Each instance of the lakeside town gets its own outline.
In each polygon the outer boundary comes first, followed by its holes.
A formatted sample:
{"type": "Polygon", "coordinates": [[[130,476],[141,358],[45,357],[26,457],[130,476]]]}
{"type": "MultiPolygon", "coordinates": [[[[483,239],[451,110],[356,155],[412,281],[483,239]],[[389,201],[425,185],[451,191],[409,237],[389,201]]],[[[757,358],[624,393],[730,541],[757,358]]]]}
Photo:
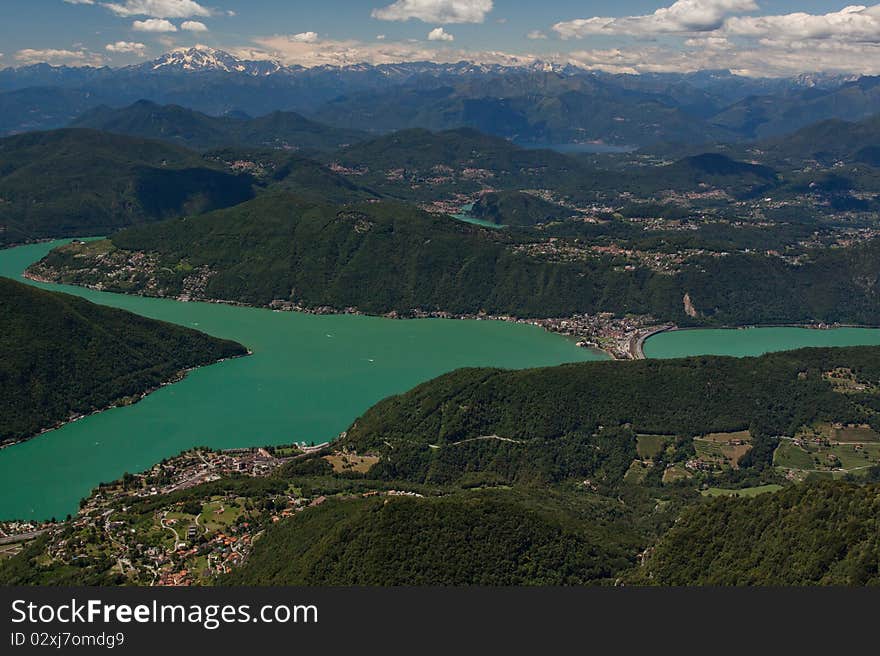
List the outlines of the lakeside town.
{"type": "MultiPolygon", "coordinates": [[[[324,494],[308,492],[276,474],[288,463],[325,451],[323,459],[334,472],[365,472],[378,461],[377,457],[330,451],[326,443],[310,446],[299,444],[285,446],[215,450],[201,446],[165,460],[138,474],[126,474],[115,482],[102,484],[81,502],[78,513],[61,521],[0,521],[0,560],[12,557],[43,537],[46,541],[41,565],[56,567],[94,567],[107,571],[116,583],[149,586],[184,586],[208,584],[245,562],[256,540],[273,524],[325,503],[330,497],[324,494]]],[[[334,495],[340,499],[381,496],[394,497],[421,497],[415,492],[391,489],[334,495]]]]}

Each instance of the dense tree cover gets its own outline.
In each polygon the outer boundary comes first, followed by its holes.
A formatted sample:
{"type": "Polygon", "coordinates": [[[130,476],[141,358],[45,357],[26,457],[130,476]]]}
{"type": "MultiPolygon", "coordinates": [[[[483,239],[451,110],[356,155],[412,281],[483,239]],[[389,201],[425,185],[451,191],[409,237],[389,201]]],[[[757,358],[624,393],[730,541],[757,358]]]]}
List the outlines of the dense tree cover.
{"type": "MultiPolygon", "coordinates": [[[[612,261],[592,260],[586,263],[562,264],[542,261],[513,252],[507,236],[440,216],[427,214],[407,205],[386,202],[331,206],[284,194],[269,194],[228,210],[166,223],[153,229],[131,229],[112,236],[113,246],[128,251],[147,251],[159,254],[162,266],[156,288],[177,295],[186,275],[177,265],[183,260],[194,266],[205,265],[217,273],[208,280],[205,296],[265,305],[276,299],[291,300],[306,306],[356,307],[369,313],[404,312],[419,309],[468,313],[512,313],[524,316],[567,315],[577,311],[595,310],[609,302],[625,308],[632,297],[643,310],[646,296],[655,294],[668,299],[667,306],[680,306],[681,297],[667,279],[614,271],[612,261]],[[641,289],[648,286],[657,288],[649,293],[641,289]]],[[[95,263],[67,248],[51,253],[41,264],[61,272],[64,280],[77,283],[95,282],[109,263],[95,263]]],[[[109,288],[125,291],[143,291],[147,285],[137,281],[123,288],[108,280],[109,288]]]]}
{"type": "Polygon", "coordinates": [[[507,192],[490,192],[482,195],[473,206],[471,213],[474,217],[493,222],[500,225],[521,226],[529,226],[567,219],[574,215],[573,211],[529,194],[516,191],[507,192]]]}
{"type": "Polygon", "coordinates": [[[668,189],[687,190],[696,188],[704,184],[724,189],[737,195],[761,193],[778,185],[777,172],[766,166],[737,161],[725,155],[716,153],[702,153],[681,159],[669,165],[650,168],[645,171],[631,173],[632,182],[628,185],[624,182],[624,187],[642,191],[668,189]]]}
{"type": "Polygon", "coordinates": [[[215,117],[177,105],[159,105],[144,99],[127,107],[116,109],[104,106],[93,109],[72,122],[71,127],[89,128],[114,133],[173,142],[190,148],[207,149],[233,145],[295,149],[336,150],[342,146],[363,140],[366,135],[358,131],[335,128],[308,119],[297,113],[277,111],[259,118],[247,118],[232,116],[215,117]]]}
{"type": "MultiPolygon", "coordinates": [[[[179,265],[206,266],[214,272],[203,295],[263,306],[276,299],[291,300],[304,306],[356,307],[367,313],[408,312],[414,309],[460,313],[510,314],[525,317],[569,316],[578,313],[613,312],[647,314],[683,325],[737,325],[820,321],[869,324],[880,324],[880,303],[876,291],[880,268],[880,242],[872,241],[853,248],[815,251],[797,266],[776,257],[753,254],[734,254],[726,257],[700,256],[685,263],[679,273],[669,275],[642,268],[626,271],[621,260],[596,256],[561,262],[552,257],[534,257],[516,252],[516,246],[533,240],[527,234],[490,231],[391,202],[370,202],[339,207],[283,193],[270,193],[238,206],[209,214],[126,230],[111,237],[114,246],[125,251],[147,251],[157,254],[162,266],[155,289],[177,296],[190,269],[179,265]],[[685,315],[683,298],[688,292],[699,316],[685,315]]],[[[111,290],[145,292],[148,278],[131,281],[110,277],[114,260],[94,261],[69,248],[51,253],[42,263],[61,274],[59,280],[80,284],[102,282],[111,290]]]]}
{"type": "Polygon", "coordinates": [[[251,177],[232,174],[184,149],[159,142],[86,130],[60,130],[46,133],[32,133],[0,139],[0,244],[50,237],[106,234],[118,228],[192,212],[201,212],[242,202],[253,196],[251,177]]]}
{"type": "Polygon", "coordinates": [[[633,577],[635,583],[661,585],[845,585],[849,586],[880,585],[880,486],[825,482],[791,487],[777,493],[761,495],[752,499],[717,498],[689,509],[650,552],[644,564],[633,577]]]}
{"type": "MultiPolygon", "coordinates": [[[[635,432],[689,436],[749,429],[760,444],[780,435],[792,435],[800,426],[816,421],[864,421],[870,413],[860,402],[834,392],[821,373],[837,367],[850,367],[866,380],[880,380],[880,348],[808,349],[749,358],[702,357],[668,361],[599,362],[523,371],[475,369],[457,371],[424,384],[407,393],[380,402],[355,422],[341,443],[357,452],[383,455],[370,474],[394,478],[443,483],[461,479],[466,474],[489,473],[509,482],[561,480],[573,476],[590,476],[611,484],[619,482],[635,455],[635,432]]],[[[768,464],[761,449],[749,464],[759,467],[768,464]]]]}
{"type": "Polygon", "coordinates": [[[461,493],[439,498],[385,498],[332,500],[269,529],[245,565],[223,580],[224,584],[253,585],[377,585],[381,586],[468,585],[575,585],[612,583],[619,572],[632,565],[639,542],[633,531],[618,526],[617,530],[598,517],[599,511],[592,508],[586,518],[549,495],[486,491],[474,493],[461,493]]]}
{"type": "Polygon", "coordinates": [[[233,342],[216,339],[195,331],[152,320],[123,311],[96,305],[74,296],[43,291],[5,278],[0,278],[0,349],[4,354],[0,366],[0,442],[25,438],[78,414],[84,414],[145,392],[170,379],[182,370],[246,353],[244,347],[233,342]]]}
{"type": "Polygon", "coordinates": [[[338,203],[353,202],[381,198],[382,194],[359,184],[350,178],[334,172],[315,160],[297,156],[287,156],[272,172],[267,182],[272,190],[281,190],[323,202],[330,200],[338,203]]]}
{"type": "Polygon", "coordinates": [[[874,325],[880,324],[880,298],[876,292],[880,271],[880,241],[872,240],[849,249],[824,249],[811,251],[801,265],[791,265],[778,258],[749,254],[734,254],[724,258],[702,257],[683,270],[678,279],[682,288],[688,290],[696,308],[705,319],[724,324],[764,324],[818,321],[874,325]]]}

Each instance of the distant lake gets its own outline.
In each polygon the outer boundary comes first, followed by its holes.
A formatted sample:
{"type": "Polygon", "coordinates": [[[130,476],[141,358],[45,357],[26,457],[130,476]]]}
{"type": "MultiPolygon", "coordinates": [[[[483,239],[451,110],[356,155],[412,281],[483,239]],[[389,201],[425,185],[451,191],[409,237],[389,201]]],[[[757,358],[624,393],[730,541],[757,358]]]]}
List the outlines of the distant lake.
{"type": "Polygon", "coordinates": [[[502,229],[506,227],[504,224],[497,224],[493,222],[471,216],[470,213],[473,209],[473,203],[463,206],[458,214],[452,215],[452,218],[467,223],[493,229],[502,229]]]}
{"type": "MultiPolygon", "coordinates": [[[[373,404],[446,372],[462,367],[481,366],[523,368],[604,359],[606,355],[574,346],[574,341],[533,326],[492,321],[428,320],[397,320],[357,316],[317,316],[207,303],[189,303],[107,293],[59,285],[38,285],[237,341],[252,349],[255,355],[196,370],[181,382],[161,389],[135,405],[111,410],[86,418],[13,447],[0,450],[0,519],[61,517],[76,512],[79,500],[101,482],[113,480],[128,472],[142,471],[164,458],[198,445],[227,448],[300,442],[317,443],[333,439],[373,404]]],[[[21,271],[64,241],[0,250],[0,275],[20,279],[21,271]]]]}
{"type": "Polygon", "coordinates": [[[880,329],[860,328],[844,328],[825,330],[791,327],[760,327],[740,329],[708,329],[671,331],[658,334],[646,340],[644,350],[646,357],[667,359],[697,355],[724,355],[737,357],[756,356],[771,352],[810,347],[837,347],[871,345],[880,345],[880,329]]]}

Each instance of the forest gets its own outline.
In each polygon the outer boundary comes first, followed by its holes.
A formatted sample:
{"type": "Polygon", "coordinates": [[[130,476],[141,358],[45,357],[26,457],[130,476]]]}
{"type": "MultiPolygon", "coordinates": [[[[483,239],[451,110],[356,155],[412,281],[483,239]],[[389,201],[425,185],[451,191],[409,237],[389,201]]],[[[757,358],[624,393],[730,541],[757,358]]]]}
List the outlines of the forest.
{"type": "MultiPolygon", "coordinates": [[[[590,477],[610,487],[619,484],[636,454],[636,433],[663,434],[687,438],[715,432],[751,431],[755,447],[741,464],[759,471],[768,465],[777,439],[815,421],[868,422],[873,415],[862,399],[835,392],[822,373],[840,367],[851,368],[860,379],[880,380],[880,350],[868,346],[839,349],[812,349],[770,354],[756,358],[696,357],[687,359],[581,363],[546,369],[519,371],[473,369],[454,372],[419,386],[405,394],[382,401],[357,420],[340,443],[356,453],[378,453],[383,456],[370,475],[432,483],[460,482],[464,477],[513,483],[554,483],[573,477],[590,477]]],[[[672,460],[688,458],[687,439],[672,460]]]]}
{"type": "Polygon", "coordinates": [[[232,173],[188,150],[160,142],[81,129],[21,134],[0,140],[0,246],[48,238],[107,234],[122,227],[238,204],[254,196],[250,176],[232,173]]]}
{"type": "Polygon", "coordinates": [[[880,585],[880,486],[827,482],[793,487],[780,492],[747,499],[721,498],[690,508],[652,550],[644,565],[633,576],[632,583],[653,585],[754,586],[796,586],[819,585],[850,586],[880,585]]]}
{"type": "Polygon", "coordinates": [[[476,227],[392,201],[372,201],[336,206],[291,194],[272,191],[233,208],[121,231],[110,238],[123,263],[135,252],[156,253],[162,270],[121,283],[115,278],[114,258],[95,262],[72,249],[51,252],[36,268],[59,282],[78,284],[104,283],[109,290],[177,296],[193,265],[207,267],[212,273],[202,294],[205,299],[226,299],[263,307],[278,299],[304,308],[331,307],[340,310],[351,307],[370,314],[408,314],[415,310],[536,317],[561,317],[581,313],[645,314],[684,326],[703,326],[827,322],[880,325],[880,302],[873,290],[880,273],[877,242],[871,241],[845,249],[821,249],[811,252],[798,264],[757,253],[736,253],[721,257],[704,254],[683,263],[679,272],[667,273],[640,267],[625,268],[626,259],[589,254],[575,257],[523,253],[536,241],[528,235],[476,227]],[[686,315],[682,299],[689,294],[698,314],[686,315]]]}
{"type": "Polygon", "coordinates": [[[633,544],[636,540],[633,531],[616,531],[600,522],[586,524],[576,511],[564,505],[529,493],[466,492],[442,497],[417,498],[332,500],[271,529],[257,545],[250,561],[220,583],[234,585],[379,586],[458,585],[575,585],[612,583],[617,572],[631,565],[633,544]]]}

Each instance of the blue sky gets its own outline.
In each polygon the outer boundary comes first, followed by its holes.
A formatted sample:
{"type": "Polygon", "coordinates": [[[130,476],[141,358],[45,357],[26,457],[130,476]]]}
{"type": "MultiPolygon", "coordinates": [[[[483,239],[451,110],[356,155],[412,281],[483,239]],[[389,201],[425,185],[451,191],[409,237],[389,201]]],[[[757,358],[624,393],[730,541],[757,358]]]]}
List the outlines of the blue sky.
{"type": "Polygon", "coordinates": [[[444,61],[463,59],[500,63],[544,60],[628,73],[724,68],[751,75],[785,75],[818,71],[880,73],[880,5],[851,7],[832,0],[548,0],[536,1],[510,0],[3,0],[3,20],[0,26],[0,67],[42,62],[78,65],[124,65],[146,60],[174,48],[203,44],[252,58],[271,58],[304,65],[399,61],[425,59],[444,61]]]}

